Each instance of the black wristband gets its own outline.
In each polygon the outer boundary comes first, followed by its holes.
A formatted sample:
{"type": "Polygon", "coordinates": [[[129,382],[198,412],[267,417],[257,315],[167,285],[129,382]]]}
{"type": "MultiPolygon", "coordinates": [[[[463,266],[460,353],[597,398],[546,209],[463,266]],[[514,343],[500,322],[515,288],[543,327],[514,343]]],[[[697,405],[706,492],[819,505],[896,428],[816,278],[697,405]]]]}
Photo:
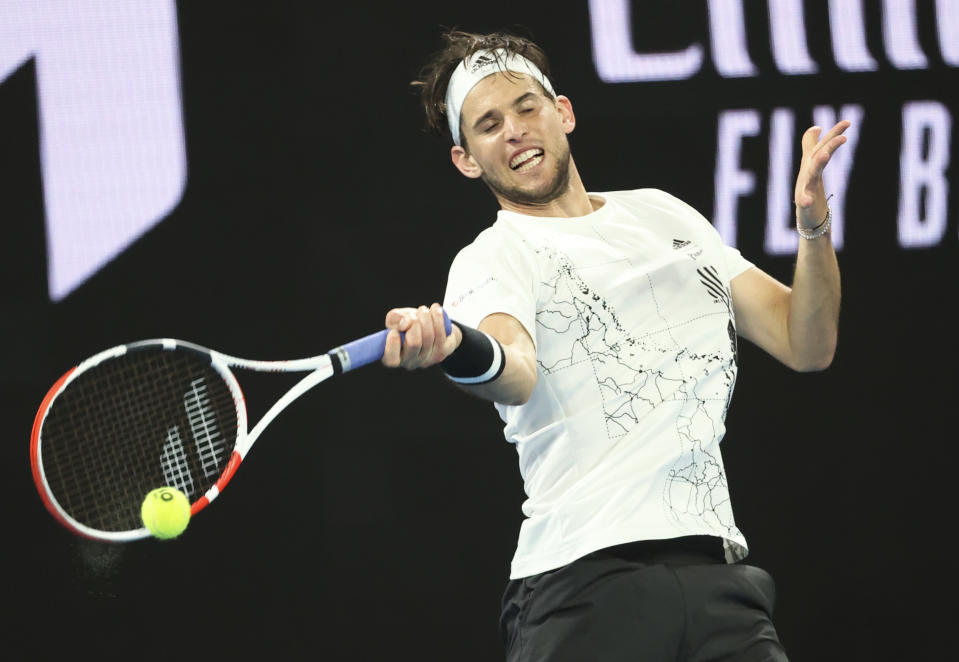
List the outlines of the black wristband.
{"type": "Polygon", "coordinates": [[[454,322],[461,330],[462,340],[457,349],[441,363],[441,367],[450,379],[461,384],[483,384],[496,380],[502,373],[505,366],[505,356],[501,345],[494,337],[479,330],[454,322]]]}

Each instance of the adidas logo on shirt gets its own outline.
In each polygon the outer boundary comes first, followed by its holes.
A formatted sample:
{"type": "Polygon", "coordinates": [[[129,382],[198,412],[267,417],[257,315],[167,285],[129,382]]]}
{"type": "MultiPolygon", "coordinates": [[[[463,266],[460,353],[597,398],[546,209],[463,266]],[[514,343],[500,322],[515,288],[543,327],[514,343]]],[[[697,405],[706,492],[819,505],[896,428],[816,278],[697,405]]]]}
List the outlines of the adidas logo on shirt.
{"type": "Polygon", "coordinates": [[[690,258],[695,260],[698,256],[702,254],[702,250],[699,246],[688,240],[673,239],[673,246],[674,250],[678,250],[688,255],[690,258]]]}

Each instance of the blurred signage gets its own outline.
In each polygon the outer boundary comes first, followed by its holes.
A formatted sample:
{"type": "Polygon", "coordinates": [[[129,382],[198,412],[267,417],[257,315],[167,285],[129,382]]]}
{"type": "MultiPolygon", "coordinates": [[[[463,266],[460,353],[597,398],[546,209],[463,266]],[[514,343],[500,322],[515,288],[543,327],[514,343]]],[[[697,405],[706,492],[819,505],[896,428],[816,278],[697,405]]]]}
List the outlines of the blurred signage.
{"type": "MultiPolygon", "coordinates": [[[[708,47],[698,41],[676,44],[674,50],[646,51],[633,35],[634,13],[643,11],[644,3],[627,0],[589,0],[594,66],[601,80],[610,84],[633,84],[657,81],[688,81],[702,75],[707,56],[721,79],[754,78],[765,81],[773,78],[819,75],[821,66],[809,53],[804,0],[768,0],[763,8],[768,16],[768,32],[749,34],[745,12],[760,4],[760,0],[704,0],[708,18],[708,47]],[[761,70],[750,55],[750,44],[767,39],[775,70],[761,70]]],[[[767,213],[764,243],[767,254],[792,254],[798,242],[793,226],[794,149],[798,149],[800,132],[811,123],[827,129],[841,118],[852,121],[847,143],[837,152],[824,177],[834,215],[833,237],[837,250],[843,246],[846,191],[850,174],[854,170],[860,129],[869,119],[862,103],[846,103],[839,107],[815,106],[811,118],[798,117],[796,108],[785,106],[766,111],[754,108],[718,109],[713,222],[728,243],[736,245],[738,201],[761,190],[756,172],[743,166],[740,156],[744,140],[765,133],[769,139],[766,191],[767,213]]],[[[937,0],[924,16],[934,19],[938,53],[924,52],[920,38],[920,17],[915,0],[884,0],[866,5],[863,0],[829,0],[827,6],[831,55],[839,74],[853,76],[881,70],[916,71],[959,68],[959,0],[937,0]],[[881,35],[869,35],[865,10],[881,13],[881,35]],[[882,44],[882,54],[871,52],[868,44],[882,44]]],[[[902,248],[920,248],[940,244],[946,232],[949,213],[949,169],[954,107],[937,95],[949,93],[954,100],[956,91],[946,85],[941,90],[930,89],[928,98],[908,99],[901,103],[897,237],[902,248]]]]}
{"type": "Polygon", "coordinates": [[[174,0],[0,0],[0,83],[31,60],[35,66],[47,243],[47,267],[50,298],[56,301],[64,297],[164,217],[178,204],[185,186],[186,160],[179,80],[178,38],[174,0]]]}

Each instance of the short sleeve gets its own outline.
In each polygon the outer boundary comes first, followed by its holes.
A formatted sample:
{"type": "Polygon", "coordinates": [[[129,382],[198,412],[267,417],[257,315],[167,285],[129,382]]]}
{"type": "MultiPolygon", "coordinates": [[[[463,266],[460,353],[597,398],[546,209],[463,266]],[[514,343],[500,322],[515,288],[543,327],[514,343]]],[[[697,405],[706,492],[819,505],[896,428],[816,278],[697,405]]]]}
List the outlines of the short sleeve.
{"type": "Polygon", "coordinates": [[[478,236],[474,242],[460,251],[451,265],[444,302],[444,307],[453,320],[475,328],[487,316],[494,313],[506,313],[519,320],[535,343],[536,281],[536,262],[531,250],[520,236],[491,227],[478,236]]]}
{"type": "Polygon", "coordinates": [[[743,257],[739,250],[728,245],[724,245],[724,253],[729,281],[736,277],[754,266],[750,261],[743,257]]]}
{"type": "Polygon", "coordinates": [[[713,250],[721,247],[724,260],[729,281],[746,271],[754,266],[751,262],[744,258],[738,249],[724,244],[720,234],[712,224],[697,210],[687,203],[666,192],[655,189],[641,189],[632,193],[641,195],[671,213],[677,216],[700,232],[708,233],[713,250]]]}

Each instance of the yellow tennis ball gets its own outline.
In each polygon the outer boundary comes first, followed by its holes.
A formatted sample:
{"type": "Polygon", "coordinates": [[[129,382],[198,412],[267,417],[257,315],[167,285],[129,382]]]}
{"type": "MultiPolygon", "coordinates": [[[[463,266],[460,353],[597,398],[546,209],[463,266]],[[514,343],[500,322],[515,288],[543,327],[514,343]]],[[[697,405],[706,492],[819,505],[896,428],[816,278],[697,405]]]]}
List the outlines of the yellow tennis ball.
{"type": "Polygon", "coordinates": [[[155,538],[162,539],[170,539],[179,536],[187,527],[191,513],[189,500],[183,492],[171,487],[160,487],[149,492],[143,502],[141,509],[141,515],[144,525],[155,538]]]}

